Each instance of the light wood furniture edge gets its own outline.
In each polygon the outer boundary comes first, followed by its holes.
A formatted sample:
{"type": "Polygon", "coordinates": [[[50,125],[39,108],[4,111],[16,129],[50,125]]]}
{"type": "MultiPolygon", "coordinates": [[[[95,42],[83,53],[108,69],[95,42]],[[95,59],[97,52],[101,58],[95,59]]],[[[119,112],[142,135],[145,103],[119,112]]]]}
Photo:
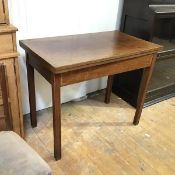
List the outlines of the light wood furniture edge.
{"type": "MultiPolygon", "coordinates": [[[[18,57],[9,57],[11,58],[1,59],[0,58],[0,63],[6,65],[13,64],[13,70],[8,70],[7,76],[8,86],[14,86],[14,88],[10,87],[10,89],[12,89],[16,90],[16,98],[15,100],[13,96],[13,102],[9,99],[11,104],[12,102],[14,107],[14,104],[18,109],[15,110],[18,112],[18,115],[16,116],[13,115],[13,110],[11,110],[13,128],[13,132],[14,131],[20,135],[22,137],[24,137],[23,122],[22,106],[21,103],[21,92],[20,83],[19,70],[18,57]],[[13,81],[14,82],[13,84],[9,83],[13,81]],[[16,124],[16,118],[18,122],[16,124]],[[10,73],[13,74],[11,77],[10,73]]],[[[11,92],[10,92],[11,94],[13,93],[11,92]]]]}
{"type": "Polygon", "coordinates": [[[9,24],[9,17],[8,4],[8,0],[2,0],[2,4],[0,4],[0,5],[4,6],[1,8],[3,8],[5,17],[5,22],[4,20],[5,24],[9,24]]]}
{"type": "Polygon", "coordinates": [[[19,109],[20,123],[20,133],[21,137],[25,138],[24,137],[24,133],[23,120],[22,105],[21,94],[20,79],[19,70],[20,72],[19,67],[18,59],[15,59],[15,63],[14,63],[16,75],[16,83],[17,83],[16,85],[18,90],[17,93],[18,91],[17,97],[18,95],[18,103],[19,109]]]}
{"type": "Polygon", "coordinates": [[[5,127],[8,131],[8,129],[12,130],[13,128],[12,119],[10,107],[9,97],[9,93],[8,82],[7,77],[6,79],[7,75],[6,66],[2,64],[0,64],[0,77],[1,83],[0,81],[1,92],[2,98],[0,102],[0,105],[2,105],[4,109],[3,108],[4,112],[4,117],[2,118],[0,118],[2,121],[3,119],[6,124],[6,127],[5,127]]]}
{"type": "MultiPolygon", "coordinates": [[[[15,95],[12,95],[12,99],[10,98],[9,97],[9,101],[14,104],[12,105],[10,103],[10,110],[13,106],[13,110],[15,110],[16,111],[11,111],[12,115],[13,130],[21,136],[24,137],[23,124],[23,118],[21,100],[20,82],[19,73],[19,66],[18,59],[19,53],[17,52],[16,39],[16,32],[18,29],[12,25],[10,24],[9,19],[8,4],[8,0],[1,0],[2,4],[4,12],[4,22],[0,24],[0,36],[3,38],[1,39],[5,38],[3,37],[9,34],[8,38],[12,37],[10,40],[11,41],[9,47],[11,47],[11,50],[6,52],[7,51],[2,49],[0,55],[0,64],[5,64],[3,65],[7,66],[7,79],[9,91],[9,95],[15,93],[15,95]],[[14,112],[14,116],[13,114],[14,112]]],[[[7,40],[2,40],[7,46],[4,47],[8,49],[8,42],[5,41],[7,40]]]]}

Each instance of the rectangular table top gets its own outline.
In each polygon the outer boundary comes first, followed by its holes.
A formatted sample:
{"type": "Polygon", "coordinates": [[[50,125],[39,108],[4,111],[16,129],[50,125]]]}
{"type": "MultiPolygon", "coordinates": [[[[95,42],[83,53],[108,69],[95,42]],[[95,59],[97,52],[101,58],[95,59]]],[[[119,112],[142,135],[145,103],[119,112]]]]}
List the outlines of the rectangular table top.
{"type": "Polygon", "coordinates": [[[93,66],[103,64],[110,62],[123,60],[138,56],[147,54],[159,51],[161,48],[161,46],[139,39],[117,31],[112,31],[106,32],[83,34],[66,36],[51,37],[36,39],[32,39],[24,40],[20,41],[20,45],[29,53],[32,53],[38,56],[36,58],[51,71],[55,73],[59,73],[80,68],[93,66]]]}

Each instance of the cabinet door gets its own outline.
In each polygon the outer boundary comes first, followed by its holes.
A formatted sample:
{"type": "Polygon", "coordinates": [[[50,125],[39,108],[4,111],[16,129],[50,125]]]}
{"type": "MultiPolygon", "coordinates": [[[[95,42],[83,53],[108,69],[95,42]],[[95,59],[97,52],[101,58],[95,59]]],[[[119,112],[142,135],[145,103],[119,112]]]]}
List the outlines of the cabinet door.
{"type": "Polygon", "coordinates": [[[4,0],[0,0],[0,23],[5,23],[5,7],[4,0]]]}
{"type": "Polygon", "coordinates": [[[0,65],[0,131],[3,130],[12,130],[11,114],[10,112],[9,101],[8,88],[7,84],[6,67],[4,65],[0,65]]]}

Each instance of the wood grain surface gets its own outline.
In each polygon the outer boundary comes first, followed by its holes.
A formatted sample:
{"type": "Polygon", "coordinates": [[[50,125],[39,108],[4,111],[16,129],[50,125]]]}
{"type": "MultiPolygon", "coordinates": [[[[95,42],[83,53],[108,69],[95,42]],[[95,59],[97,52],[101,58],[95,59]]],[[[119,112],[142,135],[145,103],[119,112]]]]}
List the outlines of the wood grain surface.
{"type": "MultiPolygon", "coordinates": [[[[154,57],[161,48],[161,46],[135,38],[117,31],[110,32],[106,32],[59,37],[57,37],[20,41],[20,45],[25,49],[27,57],[26,63],[27,67],[29,93],[31,118],[32,127],[37,126],[35,92],[34,83],[34,68],[47,80],[52,84],[53,115],[54,147],[54,156],[56,160],[61,159],[61,130],[60,95],[60,87],[63,86],[88,80],[105,76],[110,76],[115,74],[138,69],[143,69],[148,68],[148,74],[143,74],[143,80],[140,85],[139,104],[137,108],[134,120],[134,124],[138,124],[140,118],[143,105],[144,97],[150,77],[152,73],[153,61],[157,59],[154,57]]],[[[107,93],[106,97],[107,101],[110,101],[110,94],[112,85],[108,85],[107,93]]]]}
{"type": "Polygon", "coordinates": [[[15,32],[18,30],[17,28],[10,24],[11,25],[9,25],[4,24],[0,26],[0,33],[4,33],[15,32]]]}
{"type": "Polygon", "coordinates": [[[0,0],[0,24],[5,22],[5,15],[3,5],[3,0],[0,0]]]}
{"type": "Polygon", "coordinates": [[[94,65],[105,64],[106,62],[110,62],[122,60],[138,56],[153,52],[160,51],[161,46],[133,37],[117,31],[112,31],[110,32],[105,32],[86,34],[67,36],[45,38],[20,41],[20,45],[29,53],[35,54],[36,58],[40,60],[43,65],[53,72],[58,73],[76,69],[85,67],[89,66],[90,67],[94,65]]]}
{"type": "Polygon", "coordinates": [[[0,0],[0,24],[9,24],[9,19],[8,4],[8,0],[0,0]]]}
{"type": "MultiPolygon", "coordinates": [[[[9,103],[9,108],[7,105],[3,105],[11,112],[11,118],[12,127],[9,128],[21,136],[25,136],[23,134],[23,123],[22,108],[21,103],[20,84],[19,71],[18,58],[19,54],[17,53],[16,38],[16,34],[17,28],[12,25],[9,24],[8,4],[8,0],[0,0],[0,65],[1,63],[5,67],[6,71],[6,75],[7,85],[9,97],[8,99],[9,103]]],[[[2,122],[1,120],[0,124],[0,130],[4,128],[2,127],[5,126],[7,122],[2,122]]],[[[2,100],[0,100],[0,107],[2,107],[2,100]]]]}
{"type": "MultiPolygon", "coordinates": [[[[0,115],[5,117],[2,117],[1,119],[5,118],[4,119],[4,121],[2,120],[0,120],[0,123],[5,123],[5,126],[3,127],[0,127],[0,131],[5,130],[11,130],[13,129],[11,113],[10,107],[9,96],[8,81],[7,77],[6,66],[5,66],[1,64],[0,65],[0,82],[2,98],[3,105],[2,103],[3,111],[3,116],[2,113],[0,115]]],[[[1,126],[4,124],[0,124],[0,126],[1,126]]],[[[1,99],[1,95],[0,97],[1,99]]]]}
{"type": "Polygon", "coordinates": [[[135,111],[131,106],[113,94],[112,95],[110,104],[103,104],[104,94],[79,102],[70,102],[62,105],[62,161],[55,161],[53,157],[54,152],[53,148],[52,109],[46,109],[37,113],[38,117],[38,127],[34,128],[31,128],[29,115],[24,117],[25,121],[25,127],[26,139],[29,145],[33,147],[47,162],[50,165],[54,175],[174,175],[175,169],[175,138],[174,134],[175,130],[175,98],[173,98],[150,107],[144,109],[140,124],[137,127],[132,125],[133,116],[135,111]]]}
{"type": "Polygon", "coordinates": [[[0,39],[1,43],[0,50],[0,60],[2,59],[6,59],[19,56],[18,52],[17,54],[16,39],[16,34],[17,28],[12,25],[8,25],[4,24],[6,25],[0,25],[0,39]]]}
{"type": "Polygon", "coordinates": [[[125,60],[120,62],[94,66],[95,67],[81,69],[74,71],[66,72],[61,74],[61,86],[63,86],[67,85],[84,81],[110,75],[114,75],[115,74],[129,71],[143,68],[148,67],[151,65],[153,56],[151,55],[147,55],[149,56],[138,57],[140,58],[134,58],[130,60],[125,60]]]}

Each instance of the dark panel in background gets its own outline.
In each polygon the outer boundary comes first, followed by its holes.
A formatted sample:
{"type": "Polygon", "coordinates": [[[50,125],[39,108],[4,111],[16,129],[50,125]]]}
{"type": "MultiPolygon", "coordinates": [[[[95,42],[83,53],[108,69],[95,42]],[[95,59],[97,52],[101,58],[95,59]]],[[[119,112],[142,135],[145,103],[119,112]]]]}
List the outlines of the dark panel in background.
{"type": "MultiPolygon", "coordinates": [[[[164,46],[163,52],[160,52],[157,60],[151,81],[149,87],[145,102],[145,106],[147,106],[171,97],[175,95],[175,31],[175,0],[125,0],[124,3],[123,11],[120,30],[128,34],[141,38],[145,40],[154,42],[164,46]]],[[[114,81],[113,88],[113,92],[131,104],[131,105],[136,106],[139,86],[142,74],[142,70],[139,70],[121,74],[115,76],[114,81]]]]}

